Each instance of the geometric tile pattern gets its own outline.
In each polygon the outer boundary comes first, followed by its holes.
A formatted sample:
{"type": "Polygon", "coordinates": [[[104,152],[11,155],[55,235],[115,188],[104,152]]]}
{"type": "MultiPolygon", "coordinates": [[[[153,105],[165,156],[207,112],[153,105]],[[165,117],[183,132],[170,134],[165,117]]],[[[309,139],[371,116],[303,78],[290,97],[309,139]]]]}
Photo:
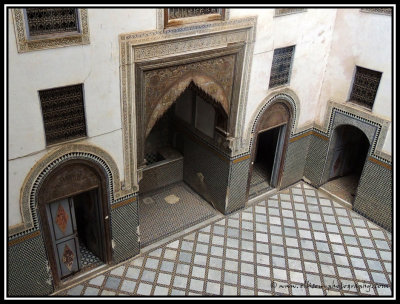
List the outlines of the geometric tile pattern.
{"type": "Polygon", "coordinates": [[[7,282],[7,290],[8,296],[43,296],[53,292],[52,280],[50,272],[46,271],[48,266],[47,254],[43,245],[44,243],[42,233],[37,236],[29,239],[25,241],[8,247],[7,258],[7,271],[8,275],[7,282]]]}
{"type": "Polygon", "coordinates": [[[93,267],[96,266],[103,264],[103,262],[95,255],[82,243],[80,243],[79,246],[81,258],[81,263],[82,267],[91,266],[93,265],[93,267]]]}
{"type": "Polygon", "coordinates": [[[181,230],[194,225],[216,215],[218,212],[209,204],[183,182],[179,182],[168,186],[142,195],[139,201],[139,219],[141,238],[141,247],[144,247],[181,230]],[[172,195],[176,196],[179,200],[174,204],[169,204],[165,199],[172,195]],[[149,197],[152,199],[148,201],[149,197]]]}
{"type": "Polygon", "coordinates": [[[361,216],[326,197],[323,193],[303,182],[299,182],[293,186],[265,199],[258,201],[244,209],[169,241],[165,244],[124,262],[109,270],[57,294],[66,296],[75,295],[107,295],[176,296],[180,295],[267,296],[284,295],[288,296],[347,295],[364,295],[387,296],[392,294],[392,245],[391,234],[361,216]]]}
{"type": "Polygon", "coordinates": [[[281,188],[284,188],[297,182],[303,178],[306,167],[308,152],[310,144],[310,140],[312,136],[306,136],[289,143],[286,152],[283,175],[281,181],[281,188]]]}

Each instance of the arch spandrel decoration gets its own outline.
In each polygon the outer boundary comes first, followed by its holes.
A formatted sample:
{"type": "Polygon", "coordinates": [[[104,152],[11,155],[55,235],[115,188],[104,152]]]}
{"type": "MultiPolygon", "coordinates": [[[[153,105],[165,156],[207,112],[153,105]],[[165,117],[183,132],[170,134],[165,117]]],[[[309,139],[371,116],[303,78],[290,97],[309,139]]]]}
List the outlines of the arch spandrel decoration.
{"type": "MultiPolygon", "coordinates": [[[[140,159],[140,149],[147,126],[144,122],[144,104],[143,99],[146,94],[144,82],[151,81],[151,76],[146,80],[143,75],[143,68],[148,70],[176,66],[189,66],[193,64],[235,54],[235,62],[232,91],[228,90],[224,85],[224,81],[220,79],[216,81],[224,90],[230,106],[230,111],[232,115],[229,119],[234,132],[231,144],[234,155],[238,153],[243,130],[245,105],[247,101],[248,90],[255,37],[255,29],[257,17],[238,18],[214,23],[202,23],[181,26],[174,28],[123,34],[119,35],[120,50],[121,99],[122,119],[122,130],[124,146],[124,162],[126,187],[138,186],[138,159],[140,159]],[[231,111],[234,103],[235,110],[231,111]]],[[[159,91],[157,100],[169,90],[165,89],[159,91]]],[[[178,80],[191,69],[188,69],[177,78],[178,80]]],[[[211,78],[215,78],[211,73],[205,72],[211,78]]],[[[168,86],[174,85],[173,80],[168,86]]]]}
{"type": "MultiPolygon", "coordinates": [[[[243,131],[245,106],[247,99],[255,37],[255,29],[257,17],[250,17],[231,19],[215,23],[202,23],[181,26],[174,28],[123,34],[119,35],[120,51],[121,98],[123,140],[124,144],[124,162],[126,188],[138,186],[138,160],[142,158],[141,150],[146,132],[149,130],[145,113],[155,113],[145,110],[147,106],[154,109],[162,96],[184,75],[193,70],[214,80],[222,90],[213,85],[208,88],[198,83],[199,87],[215,99],[229,105],[229,129],[233,131],[229,140],[233,155],[238,154],[243,131]],[[177,79],[165,81],[165,88],[154,90],[152,85],[147,86],[146,82],[160,85],[155,70],[163,70],[177,79]],[[223,89],[226,100],[216,97],[223,89]],[[215,66],[218,61],[222,62],[217,70],[215,66]]],[[[188,84],[184,81],[177,93],[165,98],[171,100],[188,84]]],[[[160,115],[166,109],[161,108],[156,116],[160,115]]]]}
{"type": "Polygon", "coordinates": [[[154,108],[147,109],[146,114],[147,122],[144,124],[147,126],[145,136],[147,137],[153,127],[157,121],[169,108],[188,87],[192,84],[209,96],[214,100],[219,103],[228,116],[230,105],[225,90],[213,79],[206,75],[191,71],[185,75],[170,87],[155,104],[154,108]]]}
{"type": "Polygon", "coordinates": [[[9,228],[9,237],[13,239],[38,230],[39,228],[37,209],[38,197],[38,191],[46,178],[50,173],[60,165],[70,160],[77,159],[85,160],[93,163],[103,170],[107,180],[107,188],[110,190],[108,194],[110,203],[114,202],[114,200],[128,194],[126,191],[121,189],[119,173],[117,165],[110,155],[106,152],[98,147],[90,145],[74,144],[65,145],[58,149],[50,152],[41,159],[35,165],[30,171],[25,179],[21,189],[20,202],[20,207],[22,219],[22,223],[18,225],[9,228]]]}

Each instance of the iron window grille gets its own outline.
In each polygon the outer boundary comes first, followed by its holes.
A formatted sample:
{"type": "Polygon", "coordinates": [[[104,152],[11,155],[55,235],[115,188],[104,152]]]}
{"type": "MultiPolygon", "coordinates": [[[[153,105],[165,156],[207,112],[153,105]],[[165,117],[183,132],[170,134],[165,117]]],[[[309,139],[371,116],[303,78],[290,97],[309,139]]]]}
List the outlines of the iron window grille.
{"type": "Polygon", "coordinates": [[[295,46],[291,46],[289,47],[275,49],[274,52],[271,70],[270,77],[269,88],[271,88],[287,84],[289,83],[294,52],[295,46]]]}
{"type": "Polygon", "coordinates": [[[352,89],[350,96],[349,101],[366,107],[372,109],[375,99],[379,85],[382,73],[377,71],[370,70],[362,67],[356,66],[356,70],[354,79],[352,89]]]}
{"type": "Polygon", "coordinates": [[[221,20],[225,20],[226,16],[226,9],[222,8],[213,8],[201,7],[199,8],[192,7],[188,8],[168,8],[164,9],[164,28],[201,22],[205,22],[221,20]]]}
{"type": "Polygon", "coordinates": [[[298,13],[304,12],[307,10],[304,8],[278,8],[280,9],[275,9],[275,17],[287,15],[298,13]]]}
{"type": "Polygon", "coordinates": [[[361,8],[361,12],[372,13],[377,14],[390,15],[391,17],[393,9],[391,8],[379,8],[373,7],[375,8],[361,8]]]}
{"type": "Polygon", "coordinates": [[[27,23],[28,36],[32,38],[56,34],[75,33],[80,33],[79,24],[78,13],[78,9],[74,8],[26,8],[25,11],[27,23]]]}
{"type": "Polygon", "coordinates": [[[46,140],[47,145],[55,144],[58,143],[87,136],[85,114],[84,110],[83,89],[83,85],[81,84],[56,88],[39,91],[39,94],[42,110],[46,140]]]}

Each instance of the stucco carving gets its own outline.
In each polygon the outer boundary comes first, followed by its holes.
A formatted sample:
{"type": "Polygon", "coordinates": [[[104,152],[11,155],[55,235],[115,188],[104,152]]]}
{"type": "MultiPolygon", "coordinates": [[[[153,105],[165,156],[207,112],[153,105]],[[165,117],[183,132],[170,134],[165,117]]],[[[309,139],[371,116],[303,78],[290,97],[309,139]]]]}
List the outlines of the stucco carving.
{"type": "MultiPolygon", "coordinates": [[[[142,32],[123,34],[119,36],[120,46],[121,104],[122,111],[125,173],[125,188],[129,189],[138,185],[137,174],[137,144],[141,139],[142,135],[137,134],[137,125],[145,125],[142,118],[137,111],[144,113],[143,102],[147,98],[146,92],[150,92],[150,96],[158,101],[162,98],[165,105],[148,112],[157,115],[163,111],[167,105],[190,81],[194,81],[204,91],[226,107],[232,105],[231,97],[236,100],[235,110],[229,109],[234,118],[231,119],[233,131],[232,136],[237,139],[242,137],[244,121],[244,115],[255,36],[256,17],[247,17],[218,22],[201,23],[179,27],[142,32]],[[240,67],[234,66],[235,74],[223,73],[217,77],[205,69],[195,76],[189,76],[194,66],[212,66],[206,60],[214,61],[214,65],[219,61],[230,69],[233,63],[229,63],[231,54],[236,54],[235,62],[240,62],[240,67]],[[163,89],[152,92],[152,86],[148,87],[150,91],[146,91],[146,82],[151,83],[151,77],[157,77],[157,73],[150,73],[146,75],[146,71],[166,69],[176,66],[176,71],[172,74],[176,79],[165,84],[163,89]],[[214,81],[205,86],[206,81],[200,81],[201,75],[205,75],[214,81]],[[228,50],[234,45],[239,47],[233,52],[228,50]],[[176,80],[181,81],[177,86],[176,80]]],[[[233,154],[238,153],[240,142],[232,139],[233,154]]],[[[145,128],[149,130],[154,122],[154,118],[145,128]]],[[[157,83],[154,78],[152,83],[157,83]]],[[[167,70],[163,71],[168,74],[167,70]]]]}
{"type": "Polygon", "coordinates": [[[163,69],[152,70],[144,73],[144,84],[145,92],[144,99],[146,102],[146,135],[148,135],[158,118],[160,117],[188,86],[192,81],[206,93],[221,104],[227,114],[229,111],[232,91],[235,62],[235,55],[230,55],[205,61],[197,62],[191,64],[175,66],[163,69]]]}
{"type": "Polygon", "coordinates": [[[24,9],[12,9],[11,11],[13,16],[15,33],[16,35],[17,49],[19,53],[34,51],[38,50],[55,48],[68,46],[90,44],[88,17],[87,9],[78,9],[79,15],[80,33],[67,34],[59,35],[55,34],[48,37],[37,39],[30,39],[27,34],[26,29],[26,21],[24,13],[24,9]]]}

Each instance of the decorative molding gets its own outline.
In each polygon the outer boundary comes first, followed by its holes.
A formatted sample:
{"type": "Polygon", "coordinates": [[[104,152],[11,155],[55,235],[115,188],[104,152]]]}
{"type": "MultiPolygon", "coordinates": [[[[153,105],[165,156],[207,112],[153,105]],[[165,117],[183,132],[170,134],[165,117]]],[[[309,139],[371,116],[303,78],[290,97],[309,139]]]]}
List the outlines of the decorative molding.
{"type": "MultiPolygon", "coordinates": [[[[160,8],[158,9],[157,10],[157,29],[159,30],[163,30],[166,28],[165,25],[167,23],[165,19],[165,9],[161,8],[160,8]]],[[[231,10],[227,8],[223,8],[224,12],[224,13],[221,17],[215,16],[214,19],[218,21],[225,21],[229,19],[230,11],[231,10]]],[[[187,21],[177,25],[186,25],[192,22],[189,21],[203,22],[207,22],[208,20],[204,20],[208,18],[195,18],[195,20],[189,20],[187,21]]],[[[213,16],[209,21],[213,21],[213,16]]]]}
{"type": "Polygon", "coordinates": [[[305,12],[308,10],[305,8],[276,8],[278,9],[274,9],[274,17],[278,17],[283,16],[300,13],[305,12]]]}
{"type": "Polygon", "coordinates": [[[291,133],[290,138],[294,137],[296,133],[298,133],[297,127],[300,110],[300,101],[298,97],[295,92],[290,89],[288,87],[274,90],[262,101],[254,112],[247,125],[247,130],[244,137],[242,139],[242,153],[248,153],[251,149],[252,144],[256,126],[259,119],[267,108],[275,102],[279,101],[279,100],[283,101],[290,106],[292,113],[292,120],[291,133]]]}
{"type": "Polygon", "coordinates": [[[213,8],[207,8],[203,7],[199,8],[191,7],[186,7],[184,8],[164,8],[164,28],[175,26],[180,26],[186,24],[190,24],[202,22],[220,21],[225,20],[225,9],[212,7],[213,8]],[[171,10],[173,10],[173,17],[170,10],[171,10]]]}
{"type": "Polygon", "coordinates": [[[103,150],[93,145],[71,144],[67,144],[59,148],[53,150],[40,159],[30,171],[25,179],[21,189],[20,202],[20,207],[22,218],[22,224],[14,226],[9,228],[9,237],[16,238],[38,230],[39,228],[37,209],[37,200],[38,190],[48,174],[61,164],[73,159],[83,159],[94,163],[103,169],[104,173],[107,178],[107,185],[110,204],[126,195],[130,195],[131,191],[122,190],[121,187],[119,174],[117,166],[115,162],[109,154],[103,150]]]}
{"type": "Polygon", "coordinates": [[[28,37],[26,26],[27,22],[23,7],[11,10],[13,17],[18,52],[22,53],[40,50],[70,46],[79,45],[85,45],[90,43],[88,20],[88,9],[78,8],[78,13],[80,32],[78,33],[66,33],[54,34],[39,38],[32,38],[28,37]]]}
{"type": "MultiPolygon", "coordinates": [[[[143,71],[150,68],[157,69],[175,66],[181,69],[185,65],[223,56],[228,54],[230,48],[235,47],[239,49],[236,53],[238,57],[236,62],[240,62],[240,67],[235,64],[235,77],[232,95],[226,97],[235,99],[237,105],[233,113],[235,117],[231,118],[232,136],[236,139],[242,138],[242,127],[244,123],[244,114],[248,88],[255,37],[256,17],[250,17],[234,19],[218,22],[207,22],[162,29],[163,23],[160,14],[164,10],[158,9],[158,30],[123,34],[119,35],[120,50],[121,103],[122,113],[122,126],[124,152],[125,188],[130,189],[138,186],[138,153],[137,143],[141,140],[136,127],[141,124],[142,119],[137,111],[143,106],[144,91],[143,71]]],[[[232,140],[232,146],[233,154],[237,153],[238,141],[232,140]]]]}

